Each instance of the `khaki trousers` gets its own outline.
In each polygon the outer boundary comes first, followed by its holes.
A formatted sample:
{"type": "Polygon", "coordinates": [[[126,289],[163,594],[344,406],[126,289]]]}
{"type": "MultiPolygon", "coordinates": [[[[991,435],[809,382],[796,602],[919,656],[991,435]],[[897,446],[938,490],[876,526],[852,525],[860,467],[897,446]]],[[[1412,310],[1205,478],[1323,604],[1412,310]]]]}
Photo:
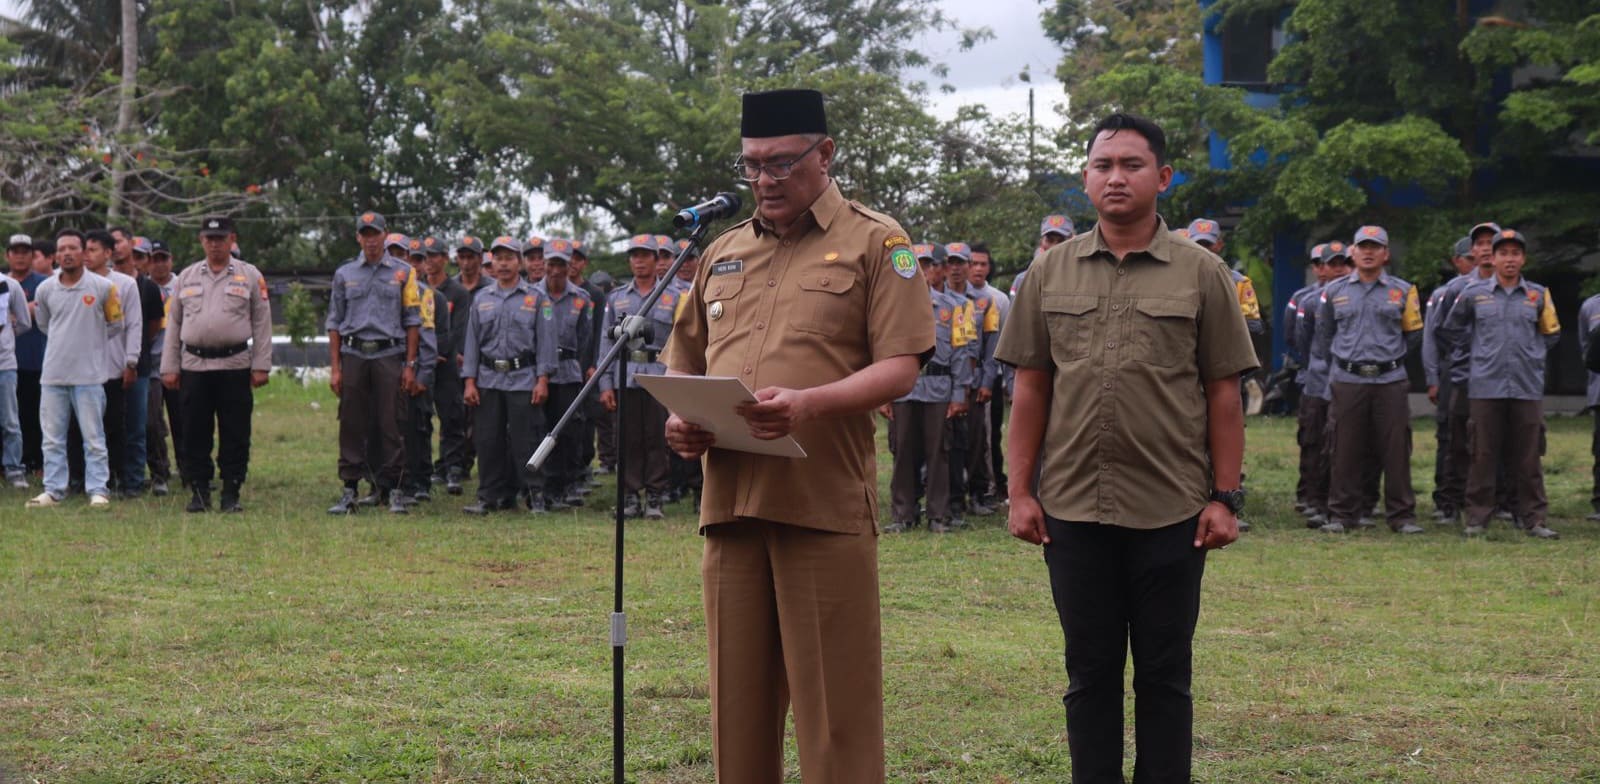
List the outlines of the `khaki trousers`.
{"type": "Polygon", "coordinates": [[[1541,465],[1541,445],[1544,425],[1541,400],[1474,399],[1469,401],[1472,453],[1466,488],[1466,521],[1468,525],[1486,527],[1495,509],[1499,486],[1496,470],[1503,468],[1506,479],[1513,483],[1516,490],[1512,510],[1525,528],[1544,525],[1547,515],[1548,505],[1541,465]]]}
{"type": "Polygon", "coordinates": [[[702,573],[709,646],[714,763],[719,784],[782,784],[785,717],[792,702],[802,778],[808,784],[880,784],[885,780],[882,673],[876,535],[825,532],[760,520],[746,519],[706,527],[702,573]]]}
{"type": "Polygon", "coordinates": [[[929,521],[949,521],[951,494],[948,448],[945,441],[947,404],[912,401],[893,402],[894,422],[891,445],[894,458],[891,482],[891,514],[894,522],[911,525],[917,522],[918,476],[924,476],[923,485],[926,491],[926,510],[929,521]]]}
{"type": "Polygon", "coordinates": [[[1386,518],[1392,529],[1415,521],[1415,502],[1410,473],[1411,436],[1406,381],[1384,384],[1333,383],[1329,426],[1333,440],[1330,488],[1330,520],[1350,526],[1363,514],[1363,471],[1374,458],[1382,465],[1386,518]]]}

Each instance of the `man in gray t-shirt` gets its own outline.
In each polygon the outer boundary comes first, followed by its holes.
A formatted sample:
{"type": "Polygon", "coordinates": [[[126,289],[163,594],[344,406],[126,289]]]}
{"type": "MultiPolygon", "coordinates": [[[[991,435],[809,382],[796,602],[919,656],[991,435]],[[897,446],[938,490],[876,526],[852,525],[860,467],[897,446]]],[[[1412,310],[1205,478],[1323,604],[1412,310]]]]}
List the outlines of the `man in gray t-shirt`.
{"type": "Polygon", "coordinates": [[[67,438],[70,420],[75,413],[83,441],[86,485],[92,507],[109,504],[109,464],[102,418],[105,405],[104,381],[117,370],[111,366],[105,347],[123,321],[123,307],[118,289],[111,280],[84,271],[82,234],[68,229],[57,236],[57,258],[61,272],[40,285],[35,294],[35,326],[49,336],[43,361],[40,410],[46,490],[26,503],[31,508],[54,506],[66,497],[68,481],[67,438]]]}

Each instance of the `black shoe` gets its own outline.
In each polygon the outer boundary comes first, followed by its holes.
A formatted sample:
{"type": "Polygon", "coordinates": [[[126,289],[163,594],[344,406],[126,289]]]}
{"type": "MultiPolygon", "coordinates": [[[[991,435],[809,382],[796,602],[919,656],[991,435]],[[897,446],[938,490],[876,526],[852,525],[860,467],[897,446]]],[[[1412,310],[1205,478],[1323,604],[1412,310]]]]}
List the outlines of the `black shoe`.
{"type": "Polygon", "coordinates": [[[341,497],[336,503],[327,510],[327,514],[340,515],[348,515],[354,513],[358,506],[357,492],[356,488],[351,487],[347,487],[343,489],[341,497]]]}
{"type": "Polygon", "coordinates": [[[452,471],[447,476],[445,480],[446,493],[453,496],[458,496],[462,494],[463,490],[459,473],[452,471]]]}
{"type": "Polygon", "coordinates": [[[384,502],[384,493],[377,488],[375,486],[370,493],[364,496],[359,497],[355,502],[357,506],[366,507],[376,507],[384,502]]]}
{"type": "Polygon", "coordinates": [[[239,513],[245,511],[240,502],[240,491],[241,485],[237,483],[224,481],[222,488],[219,511],[226,513],[239,513]]]}
{"type": "Polygon", "coordinates": [[[210,505],[210,493],[211,489],[209,484],[200,484],[196,483],[193,487],[193,491],[191,499],[184,509],[189,513],[203,513],[209,511],[210,505]]]}
{"type": "Polygon", "coordinates": [[[170,493],[170,489],[166,481],[156,481],[152,483],[151,492],[154,497],[165,497],[170,493]]]}
{"type": "Polygon", "coordinates": [[[429,482],[430,486],[446,484],[446,477],[442,473],[435,472],[430,475],[429,482]]]}
{"type": "Polygon", "coordinates": [[[664,504],[664,498],[659,495],[647,495],[643,511],[643,518],[650,520],[660,520],[664,519],[664,514],[662,508],[664,504]]]}
{"type": "Polygon", "coordinates": [[[586,505],[584,498],[585,493],[579,492],[578,486],[574,486],[568,490],[564,500],[565,504],[570,507],[576,508],[580,508],[586,505]]]}
{"type": "Polygon", "coordinates": [[[1405,535],[1413,535],[1425,533],[1425,529],[1417,524],[1408,522],[1392,528],[1395,533],[1405,535]]]}
{"type": "Polygon", "coordinates": [[[431,502],[431,495],[429,489],[423,488],[419,488],[410,493],[409,498],[416,502],[431,502]]]}
{"type": "Polygon", "coordinates": [[[940,534],[953,532],[955,528],[950,521],[937,519],[929,520],[929,530],[931,533],[940,534]]]}
{"type": "Polygon", "coordinates": [[[473,504],[462,508],[462,512],[470,515],[479,516],[486,516],[499,508],[498,504],[480,501],[473,504]]]}
{"type": "Polygon", "coordinates": [[[1554,540],[1559,538],[1559,534],[1553,530],[1541,524],[1524,529],[1528,535],[1536,538],[1554,540]]]}
{"type": "Polygon", "coordinates": [[[996,512],[995,507],[976,500],[969,506],[969,510],[973,515],[985,516],[992,515],[996,512]]]}
{"type": "Polygon", "coordinates": [[[562,511],[571,507],[566,501],[564,495],[556,494],[544,498],[544,502],[545,508],[549,511],[562,511]]]}

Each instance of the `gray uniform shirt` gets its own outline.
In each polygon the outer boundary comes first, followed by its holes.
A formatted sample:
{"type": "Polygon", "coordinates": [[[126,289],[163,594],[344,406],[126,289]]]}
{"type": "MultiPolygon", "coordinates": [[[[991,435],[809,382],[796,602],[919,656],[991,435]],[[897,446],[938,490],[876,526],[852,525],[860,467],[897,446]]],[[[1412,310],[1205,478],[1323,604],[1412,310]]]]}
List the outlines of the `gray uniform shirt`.
{"type": "Polygon", "coordinates": [[[553,330],[543,328],[541,310],[548,301],[532,285],[519,278],[512,288],[501,288],[497,282],[478,290],[468,318],[463,348],[462,379],[473,378],[480,388],[508,391],[532,391],[538,376],[550,376],[555,369],[556,354],[553,330]],[[504,362],[532,354],[534,365],[513,369],[495,366],[497,361],[504,362]]]}
{"type": "Polygon", "coordinates": [[[40,384],[66,386],[100,386],[124,367],[120,362],[113,367],[105,347],[113,338],[113,329],[120,329],[124,307],[116,286],[108,279],[84,270],[78,281],[71,286],[63,285],[58,273],[40,285],[35,294],[35,325],[48,336],[40,384]]]}
{"type": "Polygon", "coordinates": [[[1420,341],[1421,319],[1414,285],[1383,272],[1372,283],[1364,283],[1354,271],[1350,276],[1329,282],[1320,296],[1312,350],[1313,355],[1329,359],[1330,380],[1337,383],[1386,384],[1404,380],[1407,374],[1403,365],[1375,376],[1363,376],[1343,369],[1338,363],[1379,363],[1403,360],[1409,348],[1420,341]]]}
{"type": "MultiPolygon", "coordinates": [[[[1586,355],[1595,330],[1600,329],[1600,293],[1585,300],[1582,304],[1579,314],[1579,332],[1580,356],[1586,355]]],[[[1589,372],[1587,376],[1587,406],[1591,407],[1600,406],[1600,374],[1589,372]]]]}
{"type": "Polygon", "coordinates": [[[1299,310],[1303,303],[1316,297],[1321,284],[1313,283],[1293,293],[1287,301],[1281,323],[1286,331],[1285,336],[1290,355],[1300,366],[1295,376],[1296,382],[1304,386],[1309,360],[1307,348],[1298,341],[1299,310]]]}
{"type": "Polygon", "coordinates": [[[1501,399],[1540,400],[1543,396],[1546,354],[1559,340],[1561,330],[1547,288],[1524,278],[1508,289],[1492,278],[1477,280],[1462,290],[1441,330],[1442,334],[1469,347],[1469,399],[1501,399]]]}
{"type": "Polygon", "coordinates": [[[1331,401],[1330,365],[1328,356],[1317,356],[1312,350],[1315,334],[1315,327],[1321,301],[1321,291],[1324,285],[1319,285],[1296,303],[1296,312],[1292,339],[1298,352],[1307,359],[1302,381],[1304,395],[1324,401],[1331,401]]]}
{"type": "Polygon", "coordinates": [[[338,332],[341,337],[362,340],[397,340],[399,345],[368,353],[348,346],[341,350],[366,358],[376,358],[405,352],[406,329],[421,326],[421,305],[415,272],[407,263],[386,254],[375,263],[366,263],[364,256],[358,256],[337,269],[333,279],[326,329],[338,332]]]}
{"type": "Polygon", "coordinates": [[[974,344],[965,338],[965,328],[957,323],[965,306],[965,297],[946,291],[930,289],[930,305],[935,327],[935,339],[934,352],[922,369],[911,392],[896,402],[947,403],[962,403],[967,401],[967,391],[973,378],[972,361],[975,356],[974,344]]]}
{"type": "Polygon", "coordinates": [[[582,350],[588,343],[593,325],[593,302],[586,291],[568,281],[560,297],[550,296],[547,286],[541,286],[541,292],[550,303],[549,316],[546,321],[555,338],[557,346],[557,365],[549,380],[553,384],[581,384],[584,380],[584,367],[581,361],[582,350]]]}
{"type": "Polygon", "coordinates": [[[1422,350],[1422,361],[1427,386],[1434,386],[1455,381],[1452,369],[1458,358],[1453,342],[1440,335],[1439,331],[1462,289],[1478,276],[1475,271],[1453,278],[1430,295],[1424,315],[1424,326],[1422,350]]]}
{"type": "Polygon", "coordinates": [[[20,283],[7,277],[0,281],[0,371],[18,369],[15,341],[17,335],[31,331],[33,326],[26,295],[20,283]]]}
{"type": "MultiPolygon", "coordinates": [[[[631,281],[610,293],[606,305],[599,351],[600,356],[605,356],[614,341],[610,334],[612,328],[620,323],[623,317],[637,313],[650,291],[640,292],[635,285],[635,281],[631,281]]],[[[649,321],[652,335],[641,350],[655,355],[664,347],[671,332],[677,306],[682,292],[670,285],[647,315],[643,314],[649,321]]],[[[627,359],[626,384],[628,388],[638,388],[634,375],[661,375],[665,373],[665,365],[659,361],[639,362],[627,359]]],[[[608,370],[602,377],[599,385],[602,390],[614,389],[615,383],[614,370],[608,370]]]]}

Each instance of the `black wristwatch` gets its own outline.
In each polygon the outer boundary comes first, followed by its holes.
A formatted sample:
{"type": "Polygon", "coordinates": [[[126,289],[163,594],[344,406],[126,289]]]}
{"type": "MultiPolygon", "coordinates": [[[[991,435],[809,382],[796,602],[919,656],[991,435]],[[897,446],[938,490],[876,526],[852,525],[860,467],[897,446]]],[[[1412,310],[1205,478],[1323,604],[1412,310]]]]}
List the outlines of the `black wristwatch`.
{"type": "Polygon", "coordinates": [[[1210,501],[1223,503],[1235,517],[1244,509],[1246,493],[1243,488],[1227,491],[1220,490],[1213,488],[1210,497],[1210,501]]]}

